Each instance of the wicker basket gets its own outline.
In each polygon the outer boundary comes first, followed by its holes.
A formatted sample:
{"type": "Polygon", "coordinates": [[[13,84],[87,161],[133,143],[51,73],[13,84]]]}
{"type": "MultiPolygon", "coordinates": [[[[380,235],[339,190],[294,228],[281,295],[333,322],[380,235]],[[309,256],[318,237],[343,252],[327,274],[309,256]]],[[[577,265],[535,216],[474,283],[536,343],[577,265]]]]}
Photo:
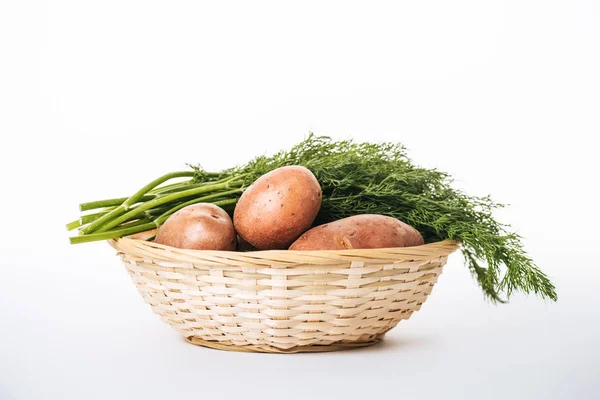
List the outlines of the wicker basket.
{"type": "Polygon", "coordinates": [[[416,247],[330,251],[267,251],[241,252],[184,250],[136,239],[122,238],[109,242],[121,256],[132,279],[143,298],[162,319],[185,337],[188,342],[217,349],[281,353],[328,351],[366,346],[380,341],[385,333],[419,309],[431,291],[448,257],[459,245],[455,242],[448,240],[416,247]]]}

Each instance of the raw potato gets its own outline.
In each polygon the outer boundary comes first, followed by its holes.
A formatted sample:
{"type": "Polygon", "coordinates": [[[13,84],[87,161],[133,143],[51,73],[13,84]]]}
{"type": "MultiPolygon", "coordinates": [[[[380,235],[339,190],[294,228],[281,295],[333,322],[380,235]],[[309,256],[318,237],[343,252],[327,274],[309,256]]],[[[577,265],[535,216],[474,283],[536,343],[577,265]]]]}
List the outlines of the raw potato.
{"type": "Polygon", "coordinates": [[[168,218],[165,222],[159,229],[155,239],[156,243],[184,249],[209,250],[227,250],[234,251],[236,248],[236,234],[230,217],[223,209],[215,205],[208,203],[198,203],[181,209],[168,218]]]}
{"type": "Polygon", "coordinates": [[[372,214],[363,214],[342,219],[326,224],[318,226],[306,232],[290,246],[289,250],[334,250],[380,248],[405,247],[421,245],[425,243],[421,235],[416,229],[405,223],[394,218],[372,214]]]}
{"type": "Polygon", "coordinates": [[[322,195],[320,185],[310,170],[300,166],[286,166],[269,172],[258,179],[244,191],[236,206],[233,219],[236,231],[243,239],[258,249],[285,249],[304,232],[311,226],[320,208],[322,195]]]}

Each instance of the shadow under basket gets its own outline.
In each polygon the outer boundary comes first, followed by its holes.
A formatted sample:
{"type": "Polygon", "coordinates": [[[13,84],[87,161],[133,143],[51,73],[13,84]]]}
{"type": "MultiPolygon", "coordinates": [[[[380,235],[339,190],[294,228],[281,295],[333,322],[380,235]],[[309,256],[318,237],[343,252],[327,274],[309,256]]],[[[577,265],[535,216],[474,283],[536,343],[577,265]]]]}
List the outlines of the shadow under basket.
{"type": "Polygon", "coordinates": [[[118,252],[139,292],[155,313],[193,344],[224,350],[279,353],[334,351],[371,345],[381,340],[384,334],[421,307],[435,284],[449,255],[459,247],[457,242],[447,240],[415,247],[325,251],[299,251],[279,250],[244,252],[184,250],[137,239],[121,238],[109,242],[118,252]]]}

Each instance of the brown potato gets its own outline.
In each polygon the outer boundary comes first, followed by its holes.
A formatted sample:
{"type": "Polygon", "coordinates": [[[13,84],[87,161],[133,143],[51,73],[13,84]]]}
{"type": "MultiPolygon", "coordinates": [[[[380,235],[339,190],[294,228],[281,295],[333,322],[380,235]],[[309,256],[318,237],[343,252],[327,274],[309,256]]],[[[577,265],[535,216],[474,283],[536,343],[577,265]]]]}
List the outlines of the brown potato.
{"type": "Polygon", "coordinates": [[[199,203],[185,207],[171,215],[158,230],[155,241],[157,243],[184,249],[211,250],[230,250],[232,251],[236,249],[236,234],[230,217],[222,208],[210,203],[199,203]]]}
{"type": "Polygon", "coordinates": [[[403,222],[391,217],[372,214],[363,214],[342,219],[313,228],[302,235],[288,248],[292,250],[333,250],[379,248],[406,247],[425,244],[423,238],[417,230],[403,222]]]}
{"type": "Polygon", "coordinates": [[[272,171],[262,176],[246,189],[240,198],[234,211],[234,223],[237,233],[246,241],[258,249],[285,249],[296,239],[311,226],[320,208],[322,195],[320,185],[310,170],[300,166],[286,166],[272,171]]]}

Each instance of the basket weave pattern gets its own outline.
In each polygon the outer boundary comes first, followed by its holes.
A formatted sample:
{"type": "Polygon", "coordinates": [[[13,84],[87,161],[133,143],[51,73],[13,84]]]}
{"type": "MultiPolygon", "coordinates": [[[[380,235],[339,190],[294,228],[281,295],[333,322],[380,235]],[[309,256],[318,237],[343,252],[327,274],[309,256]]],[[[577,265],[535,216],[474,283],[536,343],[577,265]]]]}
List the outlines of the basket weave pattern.
{"type": "Polygon", "coordinates": [[[329,251],[276,251],[242,252],[183,250],[136,239],[122,238],[109,242],[120,254],[131,277],[143,298],[161,318],[192,343],[220,349],[285,353],[311,351],[327,351],[369,345],[381,339],[384,333],[417,311],[430,293],[450,253],[457,249],[458,243],[448,240],[416,247],[402,248],[329,251]]]}

